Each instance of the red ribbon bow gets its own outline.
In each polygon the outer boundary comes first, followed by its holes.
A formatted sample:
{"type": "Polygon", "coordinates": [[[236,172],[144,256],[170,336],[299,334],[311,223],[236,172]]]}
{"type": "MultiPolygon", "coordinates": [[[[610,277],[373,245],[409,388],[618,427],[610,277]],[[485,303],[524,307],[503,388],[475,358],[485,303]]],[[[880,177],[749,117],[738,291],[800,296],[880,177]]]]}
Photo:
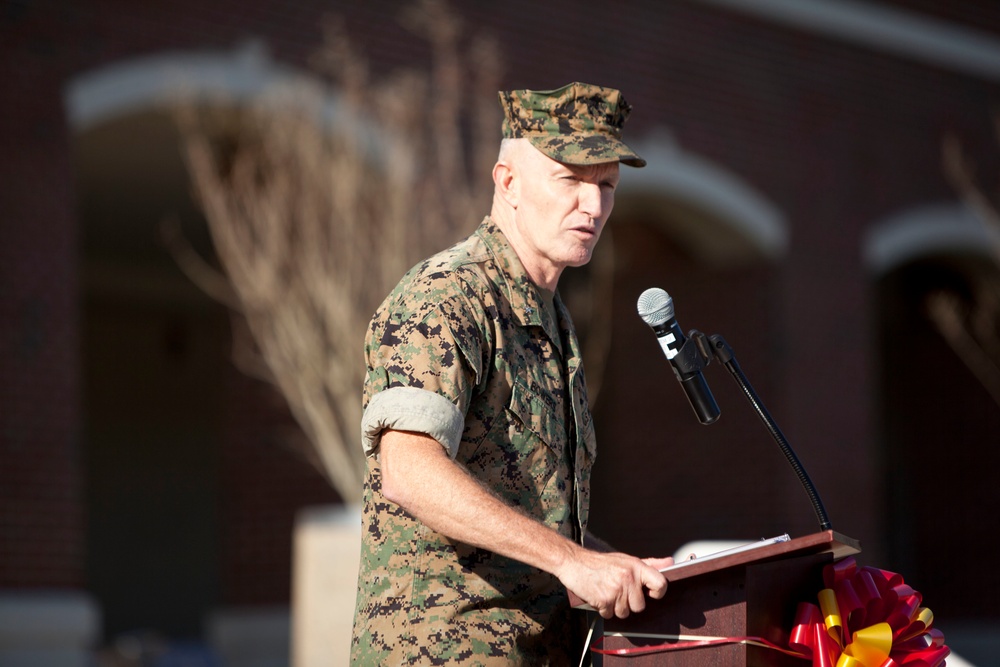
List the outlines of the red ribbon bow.
{"type": "Polygon", "coordinates": [[[941,632],[932,628],[933,615],[929,609],[921,606],[923,596],[903,582],[901,575],[871,567],[859,567],[852,556],[824,568],[824,583],[826,588],[818,594],[819,604],[803,603],[799,605],[789,644],[791,649],[812,660],[813,667],[939,667],[950,653],[941,632]]]}

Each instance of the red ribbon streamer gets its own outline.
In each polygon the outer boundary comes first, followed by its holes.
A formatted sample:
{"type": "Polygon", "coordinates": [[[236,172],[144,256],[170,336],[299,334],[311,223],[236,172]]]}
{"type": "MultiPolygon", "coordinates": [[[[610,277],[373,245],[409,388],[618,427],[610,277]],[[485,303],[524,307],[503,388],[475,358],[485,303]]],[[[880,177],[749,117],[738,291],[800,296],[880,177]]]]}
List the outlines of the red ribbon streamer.
{"type": "Polygon", "coordinates": [[[794,657],[802,658],[806,657],[795,652],[781,647],[761,637],[751,637],[709,637],[697,640],[683,640],[662,644],[614,649],[598,648],[603,641],[604,637],[598,638],[591,646],[591,651],[604,655],[621,656],[631,657],[672,651],[713,646],[744,643],[773,649],[794,657]]]}

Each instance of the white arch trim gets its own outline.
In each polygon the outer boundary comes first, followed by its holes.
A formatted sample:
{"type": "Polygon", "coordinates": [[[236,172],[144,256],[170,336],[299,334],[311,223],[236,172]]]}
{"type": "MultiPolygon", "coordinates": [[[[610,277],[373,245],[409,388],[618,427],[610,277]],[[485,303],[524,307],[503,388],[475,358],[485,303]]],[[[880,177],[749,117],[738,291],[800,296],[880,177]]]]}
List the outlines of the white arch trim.
{"type": "Polygon", "coordinates": [[[375,161],[388,154],[384,134],[375,125],[373,119],[360,116],[347,108],[336,93],[314,76],[274,62],[261,41],[250,41],[230,51],[169,52],[120,62],[77,76],[65,86],[64,97],[70,129],[81,132],[107,121],[148,109],[169,107],[188,97],[240,103],[255,101],[280,106],[286,104],[303,106],[334,131],[343,131],[361,140],[375,161]]]}
{"type": "Polygon", "coordinates": [[[930,204],[903,211],[887,218],[873,226],[866,236],[864,243],[864,258],[867,269],[876,275],[881,275],[910,260],[933,253],[954,252],[986,256],[992,253],[991,248],[1000,242],[1000,231],[985,226],[974,211],[958,202],[943,202],[930,204]]]}
{"type": "Polygon", "coordinates": [[[186,92],[197,94],[209,93],[230,99],[244,100],[280,85],[305,82],[306,78],[290,68],[280,66],[271,61],[260,42],[249,42],[231,51],[207,52],[170,52],[114,64],[80,75],[67,84],[64,95],[70,126],[75,130],[84,130],[103,121],[155,106],[176,102],[179,94],[186,92]]]}
{"type": "Polygon", "coordinates": [[[730,172],[699,156],[683,151],[667,132],[660,131],[641,141],[630,142],[639,154],[647,160],[647,167],[636,170],[629,170],[620,187],[620,195],[626,196],[631,193],[660,196],[687,201],[734,228],[750,241],[767,257],[776,258],[785,254],[788,246],[788,225],[780,210],[742,180],[730,172]]]}
{"type": "Polygon", "coordinates": [[[1000,42],[994,34],[965,25],[940,20],[921,12],[887,6],[877,2],[848,0],[703,0],[699,2],[753,15],[759,18],[892,54],[993,81],[1000,80],[1000,42]]]}

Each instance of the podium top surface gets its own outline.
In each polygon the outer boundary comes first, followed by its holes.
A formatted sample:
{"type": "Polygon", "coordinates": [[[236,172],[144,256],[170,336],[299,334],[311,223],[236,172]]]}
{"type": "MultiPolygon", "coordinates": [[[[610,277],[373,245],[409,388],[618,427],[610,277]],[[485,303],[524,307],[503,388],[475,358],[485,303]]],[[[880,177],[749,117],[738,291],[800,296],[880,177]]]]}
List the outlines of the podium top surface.
{"type": "Polygon", "coordinates": [[[829,530],[778,542],[769,541],[761,546],[736,551],[730,554],[710,555],[688,561],[683,561],[681,565],[664,569],[663,573],[669,582],[676,581],[736,566],[809,554],[831,553],[835,560],[861,552],[859,541],[829,530]]]}
{"type": "MultiPolygon", "coordinates": [[[[710,555],[690,561],[685,561],[682,567],[668,568],[662,571],[669,583],[730,568],[749,564],[824,553],[830,553],[835,561],[861,552],[860,541],[829,530],[816,533],[784,541],[775,542],[769,541],[762,546],[737,551],[733,553],[714,556],[710,555]]],[[[572,608],[593,609],[571,591],[567,591],[572,608]]]]}

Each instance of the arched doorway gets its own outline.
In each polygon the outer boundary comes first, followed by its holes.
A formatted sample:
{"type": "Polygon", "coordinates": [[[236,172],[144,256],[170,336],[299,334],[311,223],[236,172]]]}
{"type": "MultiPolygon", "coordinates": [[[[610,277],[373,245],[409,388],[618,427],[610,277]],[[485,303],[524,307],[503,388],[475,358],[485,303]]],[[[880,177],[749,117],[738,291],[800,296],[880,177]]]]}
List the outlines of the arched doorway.
{"type": "Polygon", "coordinates": [[[210,93],[236,103],[292,76],[251,47],[230,53],[168,54],[116,64],[75,78],[66,89],[79,205],[81,252],[85,430],[82,434],[87,480],[87,586],[101,604],[105,639],[150,633],[164,640],[205,639],[222,616],[228,632],[259,655],[288,657],[292,536],[295,512],[304,505],[338,500],[326,480],[283,444],[278,429],[295,429],[272,389],[240,374],[231,364],[229,314],[192,284],[160,239],[160,223],[170,217],[204,257],[213,254],[206,226],[190,197],[191,189],[171,108],[177,93],[210,93]]]}
{"type": "MultiPolygon", "coordinates": [[[[963,619],[989,617],[994,611],[982,591],[1000,588],[1000,580],[992,563],[996,542],[989,525],[990,509],[1000,505],[994,470],[1000,465],[1000,396],[991,387],[1000,375],[996,365],[1000,358],[974,329],[983,328],[995,341],[1000,334],[1000,321],[986,303],[1000,294],[1000,269],[990,248],[996,244],[979,221],[958,205],[944,204],[907,211],[874,227],[865,251],[875,281],[878,335],[881,425],[888,568],[906,573],[907,582],[919,589],[937,617],[958,625],[963,619]]],[[[947,637],[949,625],[941,623],[947,637]]]]}
{"type": "MultiPolygon", "coordinates": [[[[101,604],[105,639],[111,641],[126,635],[156,637],[158,641],[201,639],[204,615],[221,603],[219,462],[228,331],[226,313],[186,279],[159,239],[159,225],[168,217],[182,223],[185,235],[203,249],[210,248],[204,226],[190,199],[187,177],[169,110],[149,97],[133,97],[99,109],[100,85],[136,71],[121,69],[83,77],[72,91],[78,101],[94,100],[88,112],[74,119],[73,151],[81,245],[81,295],[84,422],[83,443],[87,493],[87,583],[101,604]]],[[[148,85],[153,78],[135,77],[148,85]]]]}

